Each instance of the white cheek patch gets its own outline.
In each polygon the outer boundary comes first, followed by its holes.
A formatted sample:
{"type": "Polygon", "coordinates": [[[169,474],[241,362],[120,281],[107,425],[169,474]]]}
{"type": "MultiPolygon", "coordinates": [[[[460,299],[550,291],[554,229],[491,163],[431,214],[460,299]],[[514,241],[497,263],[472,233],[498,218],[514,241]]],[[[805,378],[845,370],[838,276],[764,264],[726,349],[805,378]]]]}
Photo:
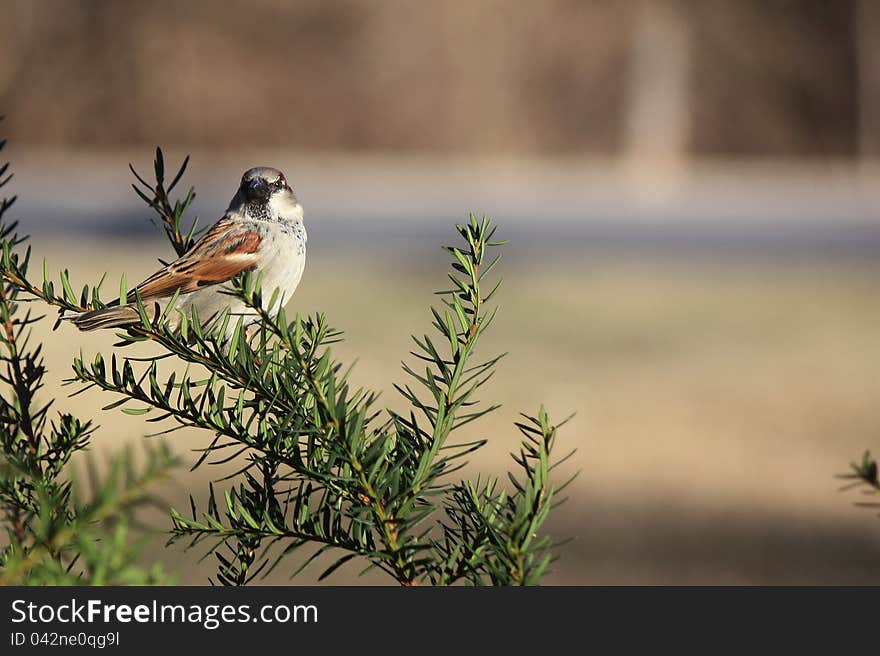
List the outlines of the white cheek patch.
{"type": "Polygon", "coordinates": [[[278,194],[271,199],[270,204],[273,215],[282,217],[289,221],[303,220],[303,207],[286,194],[278,194]]]}

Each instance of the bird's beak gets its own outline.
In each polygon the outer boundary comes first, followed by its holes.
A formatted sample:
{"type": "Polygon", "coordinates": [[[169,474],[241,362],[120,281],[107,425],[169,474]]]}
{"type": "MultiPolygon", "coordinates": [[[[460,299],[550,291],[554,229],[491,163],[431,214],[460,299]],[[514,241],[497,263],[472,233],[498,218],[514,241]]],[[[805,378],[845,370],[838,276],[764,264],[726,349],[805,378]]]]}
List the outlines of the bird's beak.
{"type": "Polygon", "coordinates": [[[250,182],[247,188],[247,198],[252,201],[257,200],[264,200],[268,197],[269,193],[268,185],[264,179],[255,179],[250,182]]]}

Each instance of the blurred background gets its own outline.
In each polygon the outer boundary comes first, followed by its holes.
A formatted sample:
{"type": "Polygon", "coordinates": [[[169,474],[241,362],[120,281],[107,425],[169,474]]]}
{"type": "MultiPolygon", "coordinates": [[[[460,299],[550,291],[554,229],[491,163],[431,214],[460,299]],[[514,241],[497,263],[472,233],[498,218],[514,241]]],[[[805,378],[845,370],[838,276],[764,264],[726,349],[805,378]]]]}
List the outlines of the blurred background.
{"type": "MultiPolygon", "coordinates": [[[[866,448],[880,448],[880,357],[878,287],[880,280],[880,4],[870,0],[450,0],[439,2],[340,0],[162,1],[0,0],[0,108],[19,201],[13,213],[54,270],[66,265],[78,283],[147,275],[169,251],[129,186],[128,162],[148,173],[156,144],[173,160],[192,154],[188,182],[197,187],[196,210],[206,224],[220,217],[244,169],[261,163],[284,169],[305,206],[310,250],[306,275],[290,307],[302,313],[322,310],[348,335],[338,354],[355,365],[354,381],[382,390],[391,403],[410,333],[427,329],[432,290],[443,287],[446,262],[439,247],[453,238],[452,226],[472,211],[492,215],[507,239],[499,317],[482,348],[510,354],[483,396],[504,406],[460,436],[491,438],[468,471],[503,472],[518,438],[511,424],[519,411],[533,412],[542,401],[557,419],[576,411],[559,444],[578,448],[569,471],[582,470],[548,527],[556,537],[573,536],[546,582],[557,584],[879,584],[880,525],[833,478],[866,448]]],[[[82,335],[65,325],[47,342],[47,360],[57,383],[68,376],[72,352],[107,350],[111,335],[82,335]]],[[[140,440],[153,428],[136,418],[98,410],[97,451],[140,440]]],[[[162,494],[175,506],[204,493],[214,470],[182,472],[162,494]]],[[[211,569],[192,554],[155,549],[183,583],[203,583],[211,569]]],[[[61,388],[54,390],[60,408],[98,408],[109,400],[97,394],[69,399],[61,388]]],[[[170,436],[187,460],[208,437],[195,431],[170,436]]],[[[337,583],[382,582],[380,578],[356,579],[354,565],[336,574],[337,583]]]]}

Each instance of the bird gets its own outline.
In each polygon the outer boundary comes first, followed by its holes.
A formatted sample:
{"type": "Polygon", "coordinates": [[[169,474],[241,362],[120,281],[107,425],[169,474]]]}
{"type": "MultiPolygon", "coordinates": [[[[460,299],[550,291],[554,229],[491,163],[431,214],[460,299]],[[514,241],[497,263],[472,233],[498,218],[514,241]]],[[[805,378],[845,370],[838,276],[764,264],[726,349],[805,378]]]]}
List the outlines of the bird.
{"type": "Polygon", "coordinates": [[[174,299],[173,311],[167,313],[169,326],[174,329],[180,325],[180,314],[190,317],[192,308],[196,309],[200,323],[207,327],[229,307],[231,318],[223,341],[228,341],[236,328],[235,315],[246,316],[245,325],[253,327],[258,314],[241,299],[229,293],[231,287],[225,284],[240,272],[251,271],[260,277],[263,309],[273,317],[286,304],[300,283],[305,267],[307,236],[303,221],[303,209],[294,191],[281,171],[270,167],[253,167],[244,172],[239,187],[221,218],[196,241],[189,250],[154,273],[128,293],[125,305],[117,301],[107,306],[66,317],[82,331],[127,327],[141,322],[137,302],[138,295],[149,312],[151,321],[174,299]]]}

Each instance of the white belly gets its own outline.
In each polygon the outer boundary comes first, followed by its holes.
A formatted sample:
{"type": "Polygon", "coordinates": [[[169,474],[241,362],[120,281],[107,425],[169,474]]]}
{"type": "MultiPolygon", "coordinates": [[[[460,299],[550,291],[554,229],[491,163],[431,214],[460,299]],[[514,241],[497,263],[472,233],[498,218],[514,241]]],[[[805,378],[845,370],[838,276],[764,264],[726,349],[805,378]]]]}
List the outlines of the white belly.
{"type": "MultiPolygon", "coordinates": [[[[260,247],[263,252],[275,253],[263,261],[253,273],[261,276],[261,289],[263,308],[273,316],[289,301],[300,281],[304,272],[306,252],[305,247],[305,231],[301,224],[294,230],[285,230],[276,224],[269,224],[264,229],[260,247]],[[278,294],[274,306],[271,302],[277,288],[278,294]]],[[[254,316],[254,312],[239,299],[224,292],[230,291],[231,285],[226,284],[209,287],[189,294],[179,296],[176,309],[187,315],[191,314],[191,308],[195,306],[201,322],[205,324],[222,313],[228,307],[232,315],[254,316]]],[[[230,322],[230,330],[234,329],[236,322],[234,316],[230,322]]]]}

